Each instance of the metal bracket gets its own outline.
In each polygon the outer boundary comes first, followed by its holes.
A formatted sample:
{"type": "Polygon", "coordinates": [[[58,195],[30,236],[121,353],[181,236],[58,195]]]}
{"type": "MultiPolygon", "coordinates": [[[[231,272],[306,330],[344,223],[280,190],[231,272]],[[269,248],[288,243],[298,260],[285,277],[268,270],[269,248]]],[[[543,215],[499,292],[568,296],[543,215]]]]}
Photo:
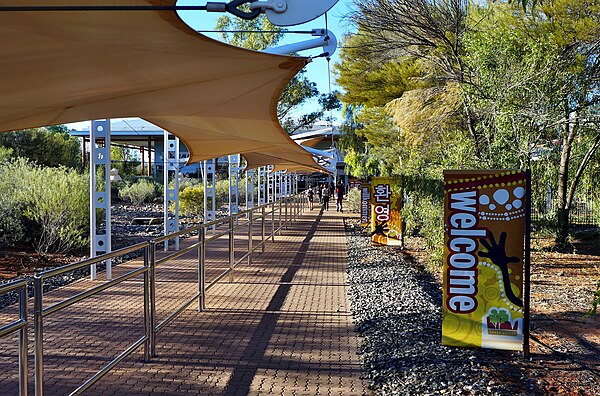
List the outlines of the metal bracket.
{"type": "Polygon", "coordinates": [[[324,52],[320,56],[331,57],[337,48],[337,38],[331,31],[324,29],[312,29],[312,36],[317,36],[318,38],[300,42],[267,49],[262,52],[282,55],[291,54],[305,50],[322,47],[324,52]]]}
{"type": "Polygon", "coordinates": [[[265,12],[267,10],[271,10],[277,13],[284,13],[287,9],[287,2],[284,0],[267,0],[265,1],[255,1],[250,4],[249,7],[252,10],[258,9],[262,12],[265,12]]]}

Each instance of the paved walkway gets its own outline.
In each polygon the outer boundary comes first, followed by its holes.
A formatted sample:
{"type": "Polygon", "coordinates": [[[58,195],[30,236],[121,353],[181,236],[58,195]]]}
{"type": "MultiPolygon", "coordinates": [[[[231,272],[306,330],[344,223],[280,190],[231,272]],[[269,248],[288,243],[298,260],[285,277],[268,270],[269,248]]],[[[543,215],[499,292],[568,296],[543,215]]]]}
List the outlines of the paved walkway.
{"type": "MultiPolygon", "coordinates": [[[[141,350],[129,357],[95,385],[88,393],[100,395],[147,395],[151,394],[240,395],[252,394],[307,395],[367,395],[357,350],[357,341],[347,300],[346,245],[342,217],[332,210],[322,213],[315,209],[304,214],[271,243],[267,243],[265,253],[254,253],[252,264],[237,266],[233,283],[223,279],[207,293],[207,310],[199,312],[194,304],[157,335],[157,356],[149,363],[143,363],[141,350]]],[[[140,279],[126,282],[68,308],[45,321],[45,395],[68,394],[143,334],[142,288],[140,279]]],[[[157,268],[157,314],[158,322],[197,292],[196,255],[190,254],[157,268]]],[[[16,338],[0,339],[0,395],[17,394],[16,338]]],[[[226,240],[217,240],[208,246],[208,282],[226,267],[226,240]]],[[[45,306],[91,286],[91,281],[83,280],[46,295],[45,306]]],[[[115,276],[127,269],[133,263],[115,267],[115,276]]],[[[242,236],[237,238],[236,246],[247,243],[242,236]]],[[[30,371],[33,378],[33,362],[30,358],[30,371]]],[[[34,390],[30,381],[30,394],[34,390]]]]}

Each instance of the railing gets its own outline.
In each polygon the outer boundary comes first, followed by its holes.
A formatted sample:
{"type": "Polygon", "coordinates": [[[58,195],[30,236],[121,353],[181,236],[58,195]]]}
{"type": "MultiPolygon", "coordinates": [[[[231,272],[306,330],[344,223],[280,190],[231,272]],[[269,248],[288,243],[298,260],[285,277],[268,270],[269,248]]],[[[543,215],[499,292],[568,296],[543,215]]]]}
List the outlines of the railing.
{"type": "Polygon", "coordinates": [[[18,291],[19,301],[19,319],[1,327],[0,328],[0,338],[18,331],[19,332],[18,347],[19,371],[19,394],[22,396],[27,396],[28,350],[28,327],[27,304],[27,280],[20,280],[0,285],[0,295],[15,291],[18,291]]]}
{"type": "Polygon", "coordinates": [[[34,323],[35,345],[35,394],[39,396],[43,395],[43,375],[44,371],[43,358],[43,351],[44,319],[50,315],[134,277],[144,275],[144,324],[145,334],[131,345],[75,390],[70,395],[79,395],[88,389],[126,357],[130,355],[142,345],[144,345],[144,357],[147,362],[150,356],[149,342],[151,333],[149,303],[150,284],[149,279],[149,242],[145,242],[76,263],[36,274],[34,280],[34,306],[35,316],[34,323]],[[56,303],[48,307],[43,307],[43,280],[98,263],[102,261],[115,258],[144,248],[144,262],[143,266],[130,271],[123,275],[56,303]]]}
{"type": "MultiPolygon", "coordinates": [[[[252,254],[258,249],[264,252],[266,243],[269,238],[275,243],[275,235],[301,214],[305,204],[304,195],[295,195],[240,212],[224,218],[219,219],[100,256],[36,274],[34,278],[34,330],[35,392],[36,396],[43,396],[44,352],[44,319],[48,316],[132,278],[143,275],[143,308],[144,334],[71,393],[72,396],[82,394],[108,373],[120,362],[144,345],[144,360],[148,361],[157,355],[156,348],[156,335],[192,304],[197,301],[199,311],[205,310],[206,292],[226,276],[232,283],[235,268],[246,260],[248,264],[252,264],[252,254]],[[43,307],[44,297],[43,285],[44,280],[107,260],[122,256],[143,249],[143,265],[116,278],[105,282],[47,307],[43,307]],[[190,298],[169,314],[160,323],[156,324],[156,267],[195,250],[198,256],[198,289],[194,296],[190,298]],[[208,244],[227,235],[229,245],[228,266],[226,270],[216,276],[210,283],[206,284],[206,253],[208,244]],[[161,243],[167,244],[171,238],[197,233],[197,242],[168,256],[156,259],[156,246],[161,243]],[[236,260],[234,243],[236,231],[247,227],[247,243],[246,252],[236,260]],[[261,221],[260,242],[255,245],[253,241],[254,225],[257,221],[261,221]],[[270,216],[271,232],[266,234],[266,224],[270,216]],[[207,229],[214,227],[216,231],[207,237],[207,229]],[[275,227],[277,213],[280,226],[275,227]]],[[[20,319],[0,328],[0,337],[20,330],[19,345],[20,388],[22,396],[27,394],[27,333],[28,329],[27,314],[27,280],[21,280],[0,286],[0,294],[19,290],[20,319]]]]}

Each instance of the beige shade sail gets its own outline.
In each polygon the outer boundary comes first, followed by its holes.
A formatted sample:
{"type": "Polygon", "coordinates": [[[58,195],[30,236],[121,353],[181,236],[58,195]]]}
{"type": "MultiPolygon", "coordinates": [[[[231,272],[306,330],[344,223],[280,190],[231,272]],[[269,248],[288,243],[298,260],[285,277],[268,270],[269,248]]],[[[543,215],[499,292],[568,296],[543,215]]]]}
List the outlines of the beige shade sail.
{"type": "MultiPolygon", "coordinates": [[[[0,12],[0,132],[93,119],[131,117],[143,118],[178,136],[190,150],[190,163],[240,152],[248,161],[250,167],[261,165],[268,157],[271,164],[287,163],[320,169],[309,154],[289,138],[277,120],[276,105],[283,88],[306,63],[307,58],[273,55],[234,47],[198,34],[185,24],[174,11],[80,11],[0,12]]],[[[19,6],[70,5],[174,5],[176,0],[35,0],[17,2],[19,6]]],[[[15,6],[15,0],[0,0],[0,6],[15,6]]]]}

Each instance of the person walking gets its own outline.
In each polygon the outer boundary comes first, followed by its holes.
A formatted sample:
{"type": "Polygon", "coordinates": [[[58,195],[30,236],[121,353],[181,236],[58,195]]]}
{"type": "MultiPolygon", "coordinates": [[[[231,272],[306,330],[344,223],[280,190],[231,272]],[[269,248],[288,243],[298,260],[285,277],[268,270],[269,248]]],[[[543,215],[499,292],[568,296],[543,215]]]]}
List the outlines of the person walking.
{"type": "Polygon", "coordinates": [[[343,212],[342,203],[343,203],[344,191],[344,187],[342,183],[338,183],[338,184],[335,191],[336,201],[336,211],[339,212],[343,212]]]}
{"type": "Polygon", "coordinates": [[[330,190],[327,185],[328,184],[323,184],[322,192],[323,206],[324,210],[328,210],[329,204],[330,194],[330,190]]]}
{"type": "Polygon", "coordinates": [[[316,187],[319,203],[319,205],[321,205],[323,204],[322,193],[322,187],[317,183],[316,187]]]}
{"type": "Polygon", "coordinates": [[[308,189],[306,192],[308,198],[310,209],[311,211],[313,208],[314,191],[310,185],[308,189]]]}

